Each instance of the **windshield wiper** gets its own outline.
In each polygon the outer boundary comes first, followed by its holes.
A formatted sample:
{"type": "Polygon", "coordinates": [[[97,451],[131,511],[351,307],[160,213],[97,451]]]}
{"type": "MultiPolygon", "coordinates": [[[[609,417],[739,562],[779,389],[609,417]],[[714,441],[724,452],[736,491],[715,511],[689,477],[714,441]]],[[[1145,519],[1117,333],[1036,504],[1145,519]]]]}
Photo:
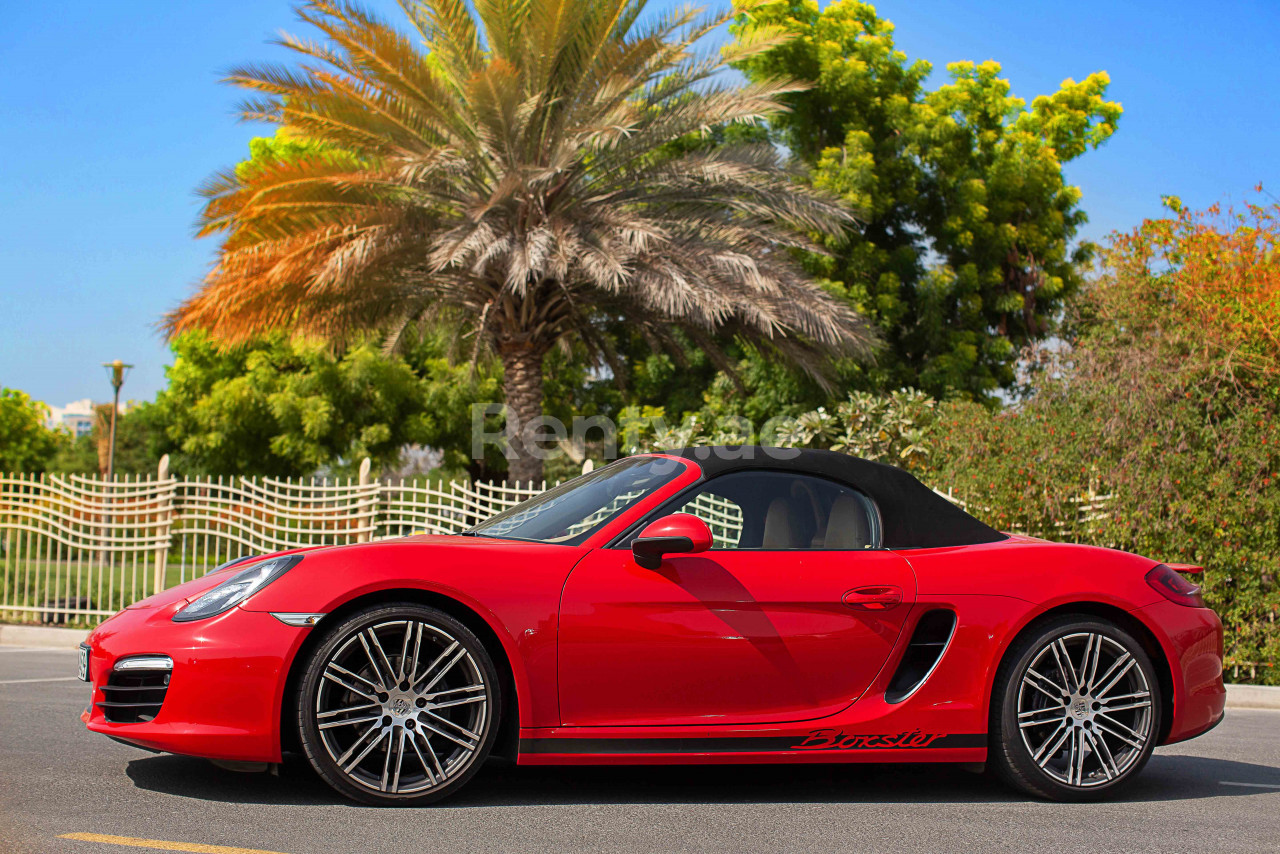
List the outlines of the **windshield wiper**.
{"type": "Polygon", "coordinates": [[[542,544],[549,544],[546,540],[495,534],[484,533],[468,529],[468,530],[456,533],[457,536],[467,536],[518,542],[542,544]]]}

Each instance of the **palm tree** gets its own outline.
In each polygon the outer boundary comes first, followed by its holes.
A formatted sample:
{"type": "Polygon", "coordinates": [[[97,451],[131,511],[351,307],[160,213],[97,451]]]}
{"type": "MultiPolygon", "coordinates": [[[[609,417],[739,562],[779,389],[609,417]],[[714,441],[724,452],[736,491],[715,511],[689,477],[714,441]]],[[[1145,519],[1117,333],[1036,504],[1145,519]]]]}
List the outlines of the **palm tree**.
{"type": "Polygon", "coordinates": [[[600,319],[621,317],[668,343],[678,328],[715,354],[715,337],[733,336],[775,350],[815,373],[832,353],[866,354],[874,340],[859,315],[806,278],[794,262],[795,250],[813,247],[806,234],[837,235],[852,219],[843,208],[799,184],[769,144],[707,146],[688,143],[726,124],[759,124],[781,109],[776,97],[801,87],[784,81],[731,85],[718,74],[735,54],[698,54],[697,42],[729,17],[682,11],[642,24],[643,0],[401,0],[415,35],[410,37],[352,4],[319,0],[298,7],[299,18],[324,33],[324,43],[285,35],[280,42],[304,58],[298,69],[254,65],[233,71],[228,80],[255,93],[242,107],[244,118],[275,123],[288,135],[308,141],[306,153],[217,174],[206,183],[200,235],[224,235],[219,259],[195,295],[167,316],[170,335],[198,326],[225,340],[244,339],[272,326],[338,340],[362,330],[388,331],[393,342],[408,325],[442,322],[500,358],[503,368],[511,478],[540,478],[542,461],[531,456],[519,427],[541,414],[543,359],[551,347],[578,340],[601,362],[611,357],[600,319]]]}

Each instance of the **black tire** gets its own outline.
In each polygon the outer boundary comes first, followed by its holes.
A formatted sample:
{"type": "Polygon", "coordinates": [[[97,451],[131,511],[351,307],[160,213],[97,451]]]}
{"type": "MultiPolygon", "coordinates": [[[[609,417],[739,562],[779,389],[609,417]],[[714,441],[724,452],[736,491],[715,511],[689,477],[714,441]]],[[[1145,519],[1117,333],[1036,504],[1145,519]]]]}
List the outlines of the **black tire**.
{"type": "Polygon", "coordinates": [[[296,714],[302,748],[314,770],[339,793],[366,804],[404,806],[427,804],[448,797],[469,781],[491,752],[499,730],[502,701],[500,679],[489,653],[475,634],[455,618],[435,608],[408,602],[371,606],[329,627],[307,660],[297,695],[296,714]]]}
{"type": "Polygon", "coordinates": [[[1021,792],[1056,801],[1094,801],[1113,796],[1137,776],[1151,756],[1161,731],[1161,691],[1155,669],[1143,646],[1131,634],[1113,623],[1088,615],[1062,615],[1029,627],[1013,644],[995,678],[990,723],[989,764],[1000,779],[1021,792]],[[1049,689],[1057,686],[1058,698],[1051,700],[1049,689]]]}

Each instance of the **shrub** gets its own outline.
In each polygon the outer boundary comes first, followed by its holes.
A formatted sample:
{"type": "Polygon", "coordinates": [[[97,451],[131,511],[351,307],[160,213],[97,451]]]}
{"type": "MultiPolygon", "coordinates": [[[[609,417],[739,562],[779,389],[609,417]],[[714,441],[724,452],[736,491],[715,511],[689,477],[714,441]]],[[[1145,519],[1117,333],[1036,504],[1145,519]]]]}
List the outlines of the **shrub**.
{"type": "MultiPolygon", "coordinates": [[[[986,508],[977,512],[999,527],[1059,539],[1071,539],[1138,552],[1159,560],[1204,565],[1206,597],[1226,622],[1228,661],[1272,663],[1280,659],[1280,586],[1280,386],[1280,258],[1276,252],[1279,208],[1249,207],[1243,215],[1192,214],[1170,199],[1171,215],[1113,239],[1103,269],[1082,307],[1067,373],[1041,377],[1031,400],[1013,410],[994,414],[967,405],[945,405],[935,438],[936,476],[986,508]],[[1105,513],[1090,513],[1088,501],[1099,493],[1110,494],[1105,513]]],[[[1259,681],[1280,682],[1280,674],[1272,666],[1257,673],[1259,681]]]]}

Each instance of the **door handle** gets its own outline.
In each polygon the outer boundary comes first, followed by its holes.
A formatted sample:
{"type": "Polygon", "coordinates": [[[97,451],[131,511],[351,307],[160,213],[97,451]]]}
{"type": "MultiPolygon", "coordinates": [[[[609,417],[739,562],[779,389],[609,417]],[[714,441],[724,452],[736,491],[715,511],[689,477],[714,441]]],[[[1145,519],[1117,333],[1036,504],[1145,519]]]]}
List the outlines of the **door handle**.
{"type": "Polygon", "coordinates": [[[849,607],[862,610],[881,611],[889,610],[902,603],[903,597],[901,588],[891,585],[873,585],[856,588],[848,591],[842,596],[842,602],[849,607]]]}

